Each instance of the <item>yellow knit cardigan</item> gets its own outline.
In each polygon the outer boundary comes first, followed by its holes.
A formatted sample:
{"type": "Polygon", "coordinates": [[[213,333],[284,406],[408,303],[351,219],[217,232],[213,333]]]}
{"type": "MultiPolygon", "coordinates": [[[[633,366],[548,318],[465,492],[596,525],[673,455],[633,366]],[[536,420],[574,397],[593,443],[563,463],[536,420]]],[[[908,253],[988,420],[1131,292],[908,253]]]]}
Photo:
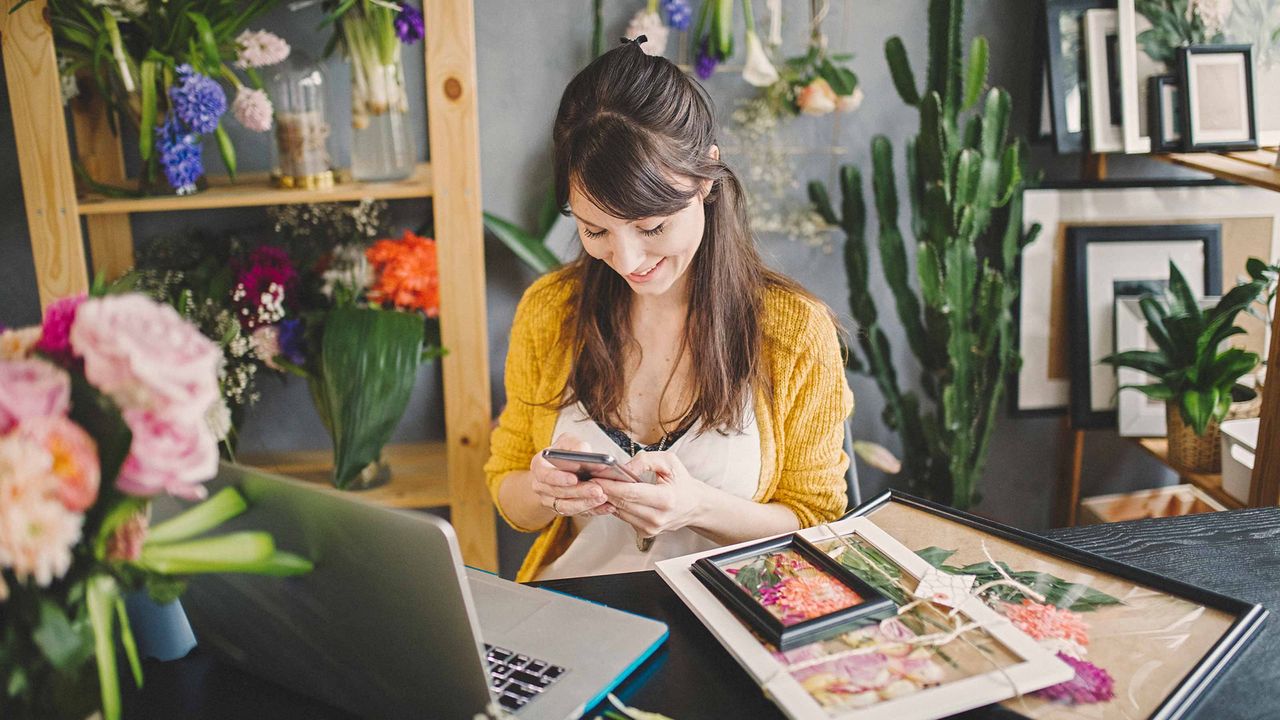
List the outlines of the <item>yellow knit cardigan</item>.
{"type": "MultiPolygon", "coordinates": [[[[757,390],[753,406],[760,433],[762,459],[760,480],[754,501],[780,503],[794,510],[803,528],[839,517],[846,507],[845,471],[850,460],[843,450],[843,422],[853,409],[853,397],[846,380],[836,329],[823,308],[807,299],[782,289],[770,289],[764,301],[764,353],[774,390],[772,399],[757,390]]],[[[571,543],[572,524],[560,516],[542,528],[520,527],[507,516],[497,497],[502,479],[511,472],[528,470],[535,453],[550,445],[558,414],[555,401],[566,384],[572,361],[571,347],[561,340],[562,323],[571,306],[576,283],[559,271],[540,278],[524,294],[515,313],[505,368],[506,406],[491,437],[491,456],[485,467],[488,486],[502,518],[520,532],[540,532],[517,575],[518,582],[533,580],[541,567],[558,557],[571,543]]]]}

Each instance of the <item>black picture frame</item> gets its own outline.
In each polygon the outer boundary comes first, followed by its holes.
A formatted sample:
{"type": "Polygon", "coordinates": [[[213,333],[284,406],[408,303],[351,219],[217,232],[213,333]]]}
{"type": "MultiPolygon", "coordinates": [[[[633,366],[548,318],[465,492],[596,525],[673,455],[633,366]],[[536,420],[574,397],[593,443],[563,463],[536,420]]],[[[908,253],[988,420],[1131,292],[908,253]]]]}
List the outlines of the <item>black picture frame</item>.
{"type": "Polygon", "coordinates": [[[1058,154],[1078,153],[1084,150],[1089,131],[1088,108],[1089,87],[1084,42],[1083,14],[1088,10],[1116,8],[1115,0],[1045,0],[1042,22],[1044,30],[1044,54],[1049,80],[1049,96],[1055,149],[1058,154]],[[1078,115],[1075,130],[1070,130],[1068,112],[1073,109],[1078,115]],[[1074,108],[1068,98],[1073,89],[1076,93],[1074,108]]]}
{"type": "MultiPolygon", "coordinates": [[[[1034,190],[1057,191],[1122,189],[1129,188],[1169,188],[1234,186],[1231,182],[1216,178],[1139,178],[1135,179],[1097,180],[1060,180],[1048,181],[1038,186],[1034,190]]],[[[1008,392],[1006,411],[1008,418],[1029,418],[1059,417],[1067,414],[1068,408],[1065,402],[1059,406],[1040,408],[1024,408],[1021,401],[1021,382],[1020,373],[1016,371],[1009,374],[1007,381],[1008,392]]],[[[1012,307],[1013,329],[1013,344],[1021,353],[1022,341],[1020,334],[1023,296],[1020,292],[1019,301],[1012,307]]],[[[1015,274],[1021,281],[1023,268],[1023,255],[1019,254],[1015,261],[1015,274]]],[[[1046,242],[1044,229],[1037,242],[1046,242]]],[[[1024,218],[1024,223],[1032,222],[1035,218],[1024,218]]]]}
{"type": "MultiPolygon", "coordinates": [[[[1070,379],[1069,409],[1072,426],[1077,429],[1089,429],[1115,427],[1117,422],[1116,409],[1094,410],[1092,406],[1092,383],[1091,330],[1089,321],[1090,301],[1087,290],[1089,246],[1096,243],[1147,242],[1155,244],[1198,239],[1204,247],[1203,280],[1204,295],[1215,295],[1221,292],[1221,224],[1198,224],[1156,225],[1075,226],[1067,230],[1069,261],[1068,281],[1070,350],[1069,355],[1070,379]]],[[[1167,263],[1161,256],[1153,256],[1160,265],[1162,275],[1167,275],[1167,263]]],[[[1108,303],[1108,312],[1113,304],[1108,303]]]]}
{"type": "Polygon", "coordinates": [[[781,650],[787,650],[825,637],[871,619],[882,619],[897,609],[892,601],[800,535],[794,533],[699,559],[691,567],[691,572],[733,612],[766,640],[781,650]],[[829,574],[861,597],[863,602],[852,607],[788,626],[783,624],[722,569],[723,565],[764,554],[792,549],[820,570],[829,574]]]}
{"type": "Polygon", "coordinates": [[[1224,151],[1257,149],[1259,138],[1256,115],[1252,45],[1192,45],[1180,48],[1178,54],[1178,80],[1182,89],[1181,109],[1184,125],[1182,149],[1188,151],[1224,151]],[[1243,55],[1241,67],[1244,75],[1245,97],[1241,99],[1244,105],[1248,126],[1247,135],[1232,139],[1206,139],[1197,126],[1197,88],[1192,79],[1191,67],[1197,58],[1211,55],[1243,55]]]}
{"type": "MultiPolygon", "coordinates": [[[[1177,597],[1225,613],[1235,619],[1227,630],[1149,717],[1155,720],[1166,720],[1183,717],[1205,693],[1228,665],[1257,634],[1270,613],[1260,604],[1250,603],[1145,570],[1021,530],[895,490],[888,490],[850,511],[845,517],[868,517],[887,503],[899,503],[976,531],[986,533],[1029,549],[1177,597]]],[[[992,706],[994,716],[1017,718],[1025,717],[1003,706],[992,706]]]]}
{"type": "Polygon", "coordinates": [[[1184,131],[1186,124],[1185,116],[1183,112],[1181,86],[1176,77],[1172,75],[1161,75],[1148,78],[1148,99],[1150,106],[1148,111],[1149,131],[1152,151],[1158,153],[1176,152],[1182,149],[1184,131]]]}

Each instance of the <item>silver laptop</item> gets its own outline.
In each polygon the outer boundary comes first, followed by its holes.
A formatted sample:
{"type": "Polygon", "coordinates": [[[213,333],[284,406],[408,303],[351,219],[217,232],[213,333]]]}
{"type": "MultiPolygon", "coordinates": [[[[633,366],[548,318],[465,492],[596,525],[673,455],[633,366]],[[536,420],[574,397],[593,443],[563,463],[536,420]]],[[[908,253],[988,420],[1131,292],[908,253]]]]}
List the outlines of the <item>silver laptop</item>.
{"type": "MultiPolygon", "coordinates": [[[[219,531],[264,529],[274,534],[278,547],[311,558],[316,568],[308,575],[284,579],[238,575],[194,577],[182,599],[200,645],[253,673],[362,716],[382,718],[471,719],[494,703],[521,718],[558,720],[580,716],[660,646],[668,634],[664,624],[557,593],[520,585],[463,566],[454,532],[447,522],[429,514],[383,508],[339,492],[225,463],[207,489],[212,493],[229,484],[240,488],[251,508],[219,531]]],[[[156,521],[179,510],[173,501],[156,502],[156,521]]]]}

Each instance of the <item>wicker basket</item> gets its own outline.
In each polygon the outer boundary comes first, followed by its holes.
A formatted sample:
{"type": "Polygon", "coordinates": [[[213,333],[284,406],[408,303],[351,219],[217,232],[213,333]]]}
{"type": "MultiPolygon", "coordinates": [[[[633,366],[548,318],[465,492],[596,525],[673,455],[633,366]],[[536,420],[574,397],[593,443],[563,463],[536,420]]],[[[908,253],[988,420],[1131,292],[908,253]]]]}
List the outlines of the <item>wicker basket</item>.
{"type": "Polygon", "coordinates": [[[1221,471],[1221,455],[1219,423],[1216,419],[1209,422],[1204,435],[1197,435],[1192,427],[1184,422],[1177,403],[1169,402],[1166,406],[1166,416],[1168,435],[1168,461],[1177,468],[1198,473],[1217,473],[1221,471]]]}

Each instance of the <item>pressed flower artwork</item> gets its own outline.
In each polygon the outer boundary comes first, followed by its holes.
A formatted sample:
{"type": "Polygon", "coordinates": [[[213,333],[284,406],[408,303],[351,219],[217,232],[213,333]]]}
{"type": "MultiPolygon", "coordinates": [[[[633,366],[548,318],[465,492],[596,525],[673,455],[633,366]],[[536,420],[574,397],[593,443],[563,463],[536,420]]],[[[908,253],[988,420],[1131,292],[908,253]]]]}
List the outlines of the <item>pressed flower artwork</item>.
{"type": "Polygon", "coordinates": [[[862,604],[863,598],[832,575],[820,569],[790,548],[724,566],[724,571],[786,627],[862,604]]]}

